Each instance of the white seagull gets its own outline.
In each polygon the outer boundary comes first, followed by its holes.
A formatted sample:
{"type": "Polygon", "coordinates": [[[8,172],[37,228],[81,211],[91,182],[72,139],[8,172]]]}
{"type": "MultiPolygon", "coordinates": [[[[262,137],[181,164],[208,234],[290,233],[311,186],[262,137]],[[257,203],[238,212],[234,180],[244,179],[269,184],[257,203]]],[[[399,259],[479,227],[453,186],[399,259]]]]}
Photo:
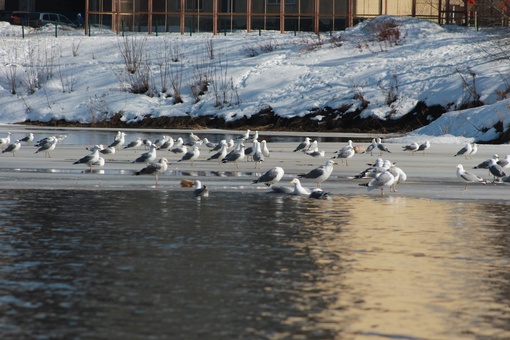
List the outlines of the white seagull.
{"type": "Polygon", "coordinates": [[[393,175],[390,171],[384,171],[380,173],[379,173],[368,183],[360,184],[361,186],[365,186],[369,189],[367,190],[370,191],[376,189],[380,189],[381,191],[381,196],[384,196],[384,187],[389,187],[391,191],[391,188],[395,181],[395,177],[393,175]]]}
{"type": "Polygon", "coordinates": [[[458,164],[457,167],[456,174],[459,179],[465,183],[465,187],[464,190],[467,190],[467,187],[468,183],[473,182],[479,182],[485,184],[486,184],[486,181],[482,178],[470,172],[464,170],[462,164],[458,164]]]}
{"type": "Polygon", "coordinates": [[[426,151],[427,150],[429,149],[431,145],[429,141],[428,140],[423,143],[419,145],[418,151],[423,151],[424,156],[426,151]]]}
{"type": "Polygon", "coordinates": [[[332,160],[328,160],[325,164],[321,166],[316,168],[305,174],[301,174],[297,177],[308,179],[312,179],[317,183],[317,187],[321,188],[321,183],[328,179],[330,176],[333,170],[333,166],[339,164],[332,160]]]}
{"type": "Polygon", "coordinates": [[[12,152],[12,155],[15,156],[15,152],[19,150],[21,146],[21,144],[20,140],[16,140],[15,142],[8,145],[2,152],[3,153],[8,152],[12,152]]]}
{"type": "Polygon", "coordinates": [[[290,183],[294,185],[294,190],[290,193],[293,195],[310,195],[311,191],[307,189],[302,186],[300,181],[298,178],[294,178],[290,183]]]}
{"type": "Polygon", "coordinates": [[[268,186],[270,186],[279,182],[282,178],[284,174],[284,172],[283,168],[279,167],[275,167],[271,169],[270,169],[256,179],[252,181],[252,184],[260,183],[264,183],[268,186]]]}
{"type": "Polygon", "coordinates": [[[131,163],[149,163],[153,162],[156,158],[156,146],[153,144],[152,143],[149,151],[142,154],[131,163]]]}
{"type": "Polygon", "coordinates": [[[309,137],[305,137],[305,139],[297,146],[293,152],[302,151],[306,151],[309,147],[311,143],[310,139],[309,137]]]}
{"type": "Polygon", "coordinates": [[[100,157],[99,154],[99,150],[97,149],[95,149],[92,153],[88,155],[81,158],[73,163],[74,164],[85,164],[89,166],[90,168],[90,172],[92,172],[92,168],[94,163],[98,162],[100,157]]]}
{"type": "Polygon", "coordinates": [[[193,196],[196,197],[208,197],[209,195],[209,188],[208,190],[207,186],[203,185],[202,184],[200,180],[195,180],[194,183],[194,187],[193,196]]]}
{"type": "Polygon", "coordinates": [[[467,160],[469,158],[467,157],[471,154],[472,150],[472,144],[470,143],[468,143],[457,152],[454,156],[454,157],[464,155],[467,160]]]}
{"type": "Polygon", "coordinates": [[[139,171],[135,172],[135,175],[154,175],[155,177],[156,183],[156,187],[158,187],[158,176],[159,174],[163,174],[168,169],[168,165],[170,164],[166,158],[162,158],[156,163],[151,163],[149,164],[144,168],[139,171]]]}
{"type": "Polygon", "coordinates": [[[195,145],[191,150],[186,152],[178,162],[185,161],[189,160],[191,162],[191,166],[194,166],[194,162],[200,155],[200,151],[197,145],[195,145]]]}

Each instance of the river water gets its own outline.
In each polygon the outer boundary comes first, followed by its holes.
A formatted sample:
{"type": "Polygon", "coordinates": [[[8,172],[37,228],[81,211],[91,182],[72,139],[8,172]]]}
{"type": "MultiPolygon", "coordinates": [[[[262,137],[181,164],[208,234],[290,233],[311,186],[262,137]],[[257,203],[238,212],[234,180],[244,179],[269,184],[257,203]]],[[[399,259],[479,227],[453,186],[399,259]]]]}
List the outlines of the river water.
{"type": "Polygon", "coordinates": [[[194,199],[188,191],[140,190],[2,190],[0,196],[0,338],[5,339],[445,339],[510,339],[510,236],[507,203],[429,200],[404,197],[338,196],[325,200],[252,192],[215,193],[208,198],[194,199]]]}

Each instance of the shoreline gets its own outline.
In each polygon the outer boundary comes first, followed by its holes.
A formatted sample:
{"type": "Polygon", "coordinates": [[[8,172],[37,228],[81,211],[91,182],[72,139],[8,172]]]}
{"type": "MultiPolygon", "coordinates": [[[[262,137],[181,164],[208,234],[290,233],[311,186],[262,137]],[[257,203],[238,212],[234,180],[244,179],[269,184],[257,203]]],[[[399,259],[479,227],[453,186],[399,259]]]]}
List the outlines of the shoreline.
{"type": "MultiPolygon", "coordinates": [[[[282,142],[268,143],[271,154],[262,164],[261,169],[255,169],[255,162],[240,161],[238,169],[233,163],[222,164],[206,160],[211,154],[206,146],[201,146],[201,155],[192,167],[189,161],[177,162],[182,157],[167,151],[158,151],[157,159],[165,156],[171,164],[165,174],[159,176],[159,187],[155,188],[155,176],[133,176],[134,172],[141,170],[146,165],[130,163],[146,150],[120,150],[116,154],[103,156],[106,161],[105,167],[97,168],[98,173],[87,173],[88,166],[72,163],[90,152],[84,148],[92,145],[66,144],[65,140],[52,153],[50,158],[45,158],[43,152],[35,154],[35,146],[23,145],[14,157],[9,153],[0,154],[0,189],[6,190],[15,189],[30,190],[34,189],[51,190],[157,190],[164,191],[183,190],[191,192],[192,188],[180,188],[181,179],[199,179],[211,189],[211,198],[218,192],[247,192],[272,193],[265,185],[250,183],[269,168],[280,166],[285,170],[285,175],[278,185],[291,187],[290,181],[299,174],[305,173],[323,164],[346,143],[329,142],[319,143],[319,149],[325,151],[326,157],[315,158],[300,152],[293,152],[298,142],[282,142]]],[[[463,164],[465,169],[491,181],[488,169],[473,169],[474,166],[489,158],[496,153],[503,159],[510,150],[507,145],[479,145],[477,154],[470,159],[452,156],[463,146],[459,144],[433,144],[424,156],[421,152],[414,155],[402,149],[403,143],[384,143],[393,152],[383,154],[381,158],[391,160],[407,174],[407,181],[398,185],[396,194],[385,189],[385,197],[408,197],[429,199],[466,200],[490,200],[503,201],[508,200],[509,187],[507,183],[482,185],[478,183],[470,183],[466,192],[463,184],[456,177],[456,164],[463,164]]],[[[342,164],[342,159],[335,159],[337,163],[330,178],[322,184],[322,189],[336,196],[363,195],[376,198],[380,197],[380,190],[369,191],[359,183],[367,183],[368,179],[351,179],[379,157],[379,151],[372,155],[366,154],[357,154],[349,160],[349,166],[342,164]]],[[[303,186],[313,189],[315,185],[312,180],[303,179],[303,186]]],[[[45,129],[49,131],[65,131],[72,133],[74,129],[45,129]]],[[[311,133],[288,133],[300,138],[311,133]]],[[[263,132],[262,136],[283,133],[275,132],[263,132]]],[[[5,125],[0,130],[0,137],[7,130],[5,125]]],[[[20,127],[20,131],[30,131],[31,127],[20,127]]],[[[199,136],[209,130],[197,130],[199,136]]],[[[353,143],[367,147],[369,143],[353,143]]],[[[225,131],[212,130],[217,134],[225,131]]],[[[170,135],[172,130],[163,130],[170,135]]],[[[239,132],[227,131],[231,134],[239,132]]]]}

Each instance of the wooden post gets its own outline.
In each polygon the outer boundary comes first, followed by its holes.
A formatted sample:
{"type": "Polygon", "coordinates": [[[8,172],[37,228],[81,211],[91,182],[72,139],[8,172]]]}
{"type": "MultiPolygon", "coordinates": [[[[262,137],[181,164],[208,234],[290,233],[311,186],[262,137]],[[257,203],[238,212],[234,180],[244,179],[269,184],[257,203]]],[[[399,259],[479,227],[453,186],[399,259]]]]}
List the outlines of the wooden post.
{"type": "Polygon", "coordinates": [[[89,33],[89,0],[86,0],[85,3],[85,19],[84,23],[85,27],[85,35],[88,35],[89,33]]]}
{"type": "Polygon", "coordinates": [[[152,18],[153,6],[153,2],[152,0],[148,0],[148,34],[152,34],[152,18]]]}
{"type": "Polygon", "coordinates": [[[181,9],[180,10],[180,31],[181,35],[184,35],[185,31],[185,0],[180,0],[181,9]]]}
{"type": "Polygon", "coordinates": [[[281,0],[280,3],[280,32],[283,33],[284,33],[285,29],[285,0],[281,0]]]}
{"type": "Polygon", "coordinates": [[[314,3],[314,32],[315,34],[319,34],[319,16],[320,0],[315,0],[314,3]]]}
{"type": "Polygon", "coordinates": [[[213,35],[217,35],[218,33],[218,0],[213,0],[213,35]]]}
{"type": "Polygon", "coordinates": [[[247,0],[247,10],[246,17],[247,23],[246,21],[247,32],[250,33],[251,31],[251,21],[252,21],[251,17],[252,9],[252,4],[251,0],[247,0]]]}

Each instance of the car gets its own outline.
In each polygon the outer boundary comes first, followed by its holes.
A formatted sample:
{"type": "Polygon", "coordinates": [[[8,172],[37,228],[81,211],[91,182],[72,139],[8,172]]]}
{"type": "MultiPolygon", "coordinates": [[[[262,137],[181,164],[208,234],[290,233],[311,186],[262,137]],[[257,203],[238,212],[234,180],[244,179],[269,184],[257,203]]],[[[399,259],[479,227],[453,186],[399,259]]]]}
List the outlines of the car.
{"type": "Polygon", "coordinates": [[[13,11],[10,11],[0,10],[0,21],[3,21],[10,22],[10,19],[12,15],[13,11]]]}
{"type": "Polygon", "coordinates": [[[13,11],[10,17],[9,23],[10,21],[11,25],[19,25],[32,26],[35,24],[36,14],[32,12],[24,11],[13,11]]]}
{"type": "Polygon", "coordinates": [[[40,12],[38,13],[37,14],[37,18],[35,21],[35,26],[33,27],[40,27],[44,26],[48,24],[54,24],[70,26],[70,27],[77,28],[77,24],[69,19],[65,16],[61,14],[57,13],[52,13],[40,12]]]}

